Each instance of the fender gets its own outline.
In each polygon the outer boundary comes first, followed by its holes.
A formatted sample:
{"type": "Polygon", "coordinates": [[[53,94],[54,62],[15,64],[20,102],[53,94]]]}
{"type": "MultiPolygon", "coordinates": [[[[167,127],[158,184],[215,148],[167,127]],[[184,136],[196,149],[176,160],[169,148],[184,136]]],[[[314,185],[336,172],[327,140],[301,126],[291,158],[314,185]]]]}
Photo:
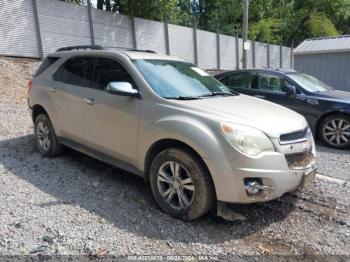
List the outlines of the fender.
{"type": "Polygon", "coordinates": [[[39,84],[40,85],[33,86],[33,88],[39,89],[34,92],[32,90],[32,95],[28,101],[30,108],[34,109],[35,106],[41,106],[47,113],[51,121],[56,133],[58,136],[60,135],[58,126],[59,128],[58,120],[55,113],[54,102],[53,102],[51,97],[49,96],[47,92],[49,92],[47,87],[44,87],[39,84]]]}
{"type": "Polygon", "coordinates": [[[141,129],[140,140],[138,154],[138,168],[143,171],[145,168],[144,164],[147,153],[151,146],[158,141],[165,139],[174,139],[186,144],[192,148],[204,159],[224,159],[225,157],[221,149],[220,142],[218,139],[219,132],[219,127],[217,127],[217,133],[213,132],[214,128],[203,122],[186,116],[172,115],[159,119],[159,120],[149,124],[141,129]]]}
{"type": "Polygon", "coordinates": [[[338,111],[341,113],[350,115],[350,104],[348,108],[343,108],[338,111]]]}

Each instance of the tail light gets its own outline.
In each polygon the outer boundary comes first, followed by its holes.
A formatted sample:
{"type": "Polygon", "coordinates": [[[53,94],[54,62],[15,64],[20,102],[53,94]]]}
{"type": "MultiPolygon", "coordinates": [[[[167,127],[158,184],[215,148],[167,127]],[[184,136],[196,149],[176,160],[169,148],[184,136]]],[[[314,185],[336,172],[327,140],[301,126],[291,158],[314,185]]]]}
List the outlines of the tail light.
{"type": "Polygon", "coordinates": [[[32,86],[32,80],[29,80],[28,83],[28,95],[30,93],[32,86]]]}

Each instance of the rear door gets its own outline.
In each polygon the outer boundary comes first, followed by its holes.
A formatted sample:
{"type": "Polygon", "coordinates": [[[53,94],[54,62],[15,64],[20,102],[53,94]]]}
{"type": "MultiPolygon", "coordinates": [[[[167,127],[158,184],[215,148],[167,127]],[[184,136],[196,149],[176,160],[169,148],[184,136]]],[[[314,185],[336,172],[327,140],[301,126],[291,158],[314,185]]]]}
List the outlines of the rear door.
{"type": "Polygon", "coordinates": [[[136,90],[137,88],[132,78],[124,66],[117,60],[109,58],[97,58],[95,63],[93,77],[83,108],[83,126],[88,147],[93,149],[91,153],[98,152],[128,163],[129,164],[136,164],[138,131],[140,112],[143,101],[139,98],[117,95],[106,92],[107,85],[111,82],[130,82],[136,90]]]}
{"type": "Polygon", "coordinates": [[[251,95],[253,96],[257,94],[256,86],[257,82],[257,77],[255,72],[241,72],[237,73],[234,73],[227,76],[219,80],[232,90],[243,94],[251,95]]]}
{"type": "Polygon", "coordinates": [[[55,103],[55,108],[56,118],[58,123],[61,136],[65,138],[81,144],[84,144],[84,136],[82,126],[82,111],[83,99],[87,94],[88,90],[87,88],[90,83],[92,63],[95,58],[84,56],[79,56],[68,59],[53,76],[53,85],[51,90],[54,103],[55,103]]]}

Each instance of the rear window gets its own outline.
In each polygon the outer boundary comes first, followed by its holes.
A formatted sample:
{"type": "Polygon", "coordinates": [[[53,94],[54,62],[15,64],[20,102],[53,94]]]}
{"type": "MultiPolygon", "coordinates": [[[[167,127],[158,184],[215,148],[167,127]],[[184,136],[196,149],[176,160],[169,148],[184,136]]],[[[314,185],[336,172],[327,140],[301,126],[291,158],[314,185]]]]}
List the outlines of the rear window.
{"type": "Polygon", "coordinates": [[[50,66],[57,61],[60,57],[55,57],[49,56],[51,57],[46,57],[42,63],[41,64],[34,76],[38,76],[39,75],[43,72],[50,66]]]}

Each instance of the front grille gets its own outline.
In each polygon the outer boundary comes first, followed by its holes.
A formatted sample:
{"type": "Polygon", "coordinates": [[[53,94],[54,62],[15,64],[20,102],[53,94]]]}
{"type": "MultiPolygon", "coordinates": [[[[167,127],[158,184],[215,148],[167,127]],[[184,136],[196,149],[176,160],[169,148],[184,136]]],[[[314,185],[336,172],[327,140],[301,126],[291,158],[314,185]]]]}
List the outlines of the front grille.
{"type": "Polygon", "coordinates": [[[289,133],[280,135],[280,143],[287,143],[303,139],[307,139],[308,137],[308,130],[306,127],[306,129],[299,131],[289,133]]]}
{"type": "Polygon", "coordinates": [[[306,152],[302,152],[290,154],[286,154],[285,157],[287,161],[288,165],[290,169],[298,169],[308,167],[315,159],[315,158],[311,151],[304,151],[306,152]]]}

